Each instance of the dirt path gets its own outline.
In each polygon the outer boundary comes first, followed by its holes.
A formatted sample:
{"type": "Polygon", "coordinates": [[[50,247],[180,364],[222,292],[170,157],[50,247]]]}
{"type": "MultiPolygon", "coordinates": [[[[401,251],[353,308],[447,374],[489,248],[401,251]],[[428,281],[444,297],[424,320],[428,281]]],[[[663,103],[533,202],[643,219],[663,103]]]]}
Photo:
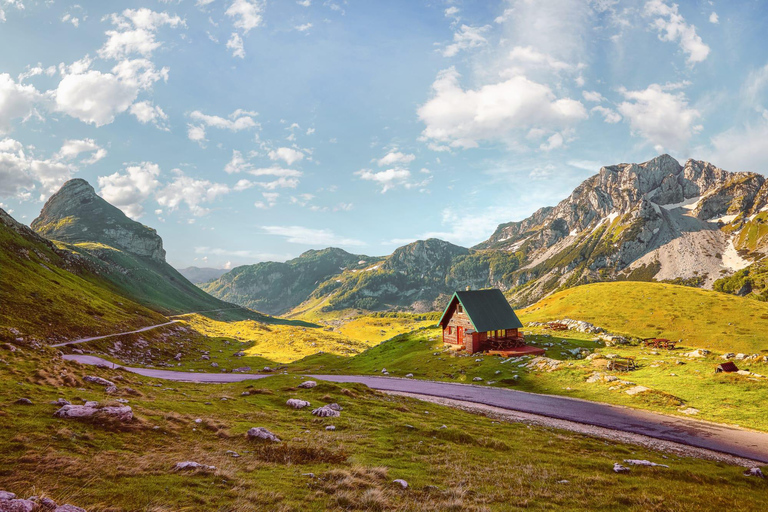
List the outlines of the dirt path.
{"type": "Polygon", "coordinates": [[[173,320],[168,322],[151,326],[144,327],[137,330],[125,332],[106,335],[84,338],[80,339],[52,345],[50,346],[54,347],[59,347],[72,344],[77,344],[116,336],[139,333],[166,326],[179,322],[179,320],[173,320]]]}
{"type": "MultiPolygon", "coordinates": [[[[341,383],[361,383],[379,391],[414,393],[421,395],[472,403],[487,406],[633,434],[731,455],[737,457],[768,463],[768,433],[753,431],[726,425],[666,415],[572,398],[523,392],[509,389],[467,384],[387,377],[356,375],[310,375],[314,378],[341,383]]],[[[144,376],[170,380],[207,383],[228,383],[267,377],[271,374],[215,373],[199,373],[124,367],[127,370],[144,376]]],[[[95,356],[79,355],[64,355],[65,359],[86,364],[102,364],[115,368],[113,363],[95,356]]]]}

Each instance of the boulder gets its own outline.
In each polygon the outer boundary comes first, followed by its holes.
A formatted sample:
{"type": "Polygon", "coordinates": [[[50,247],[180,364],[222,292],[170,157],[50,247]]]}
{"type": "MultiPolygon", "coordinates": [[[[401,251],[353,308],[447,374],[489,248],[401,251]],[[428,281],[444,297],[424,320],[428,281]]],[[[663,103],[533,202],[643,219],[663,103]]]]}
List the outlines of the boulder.
{"type": "Polygon", "coordinates": [[[30,399],[26,398],[20,398],[15,401],[15,404],[20,405],[33,405],[33,403],[30,399]]]}
{"type": "Polygon", "coordinates": [[[31,512],[35,511],[38,507],[37,503],[30,500],[22,499],[12,499],[0,501],[0,512],[31,512]]]}
{"type": "Polygon", "coordinates": [[[115,387],[114,383],[110,381],[97,376],[85,376],[84,379],[87,383],[88,382],[108,387],[115,387]]]}
{"type": "Polygon", "coordinates": [[[75,506],[70,504],[67,504],[56,507],[53,512],[87,512],[86,510],[75,506]]]}
{"type": "Polygon", "coordinates": [[[634,395],[645,392],[650,390],[650,389],[644,386],[636,385],[626,390],[625,392],[630,395],[634,395]]]}
{"type": "Polygon", "coordinates": [[[750,468],[744,471],[744,476],[749,476],[761,478],[766,478],[759,467],[753,467],[755,468],[750,468]]]}
{"type": "Polygon", "coordinates": [[[61,407],[65,405],[69,405],[72,403],[67,400],[62,398],[60,398],[55,401],[51,402],[49,402],[53,405],[57,405],[60,407],[61,407]]]}
{"type": "Polygon", "coordinates": [[[55,412],[54,416],[69,419],[77,418],[104,417],[114,418],[119,421],[125,422],[130,421],[133,417],[131,406],[107,407],[90,406],[87,404],[82,406],[76,405],[65,405],[55,412]]]}
{"type": "Polygon", "coordinates": [[[311,406],[310,402],[304,400],[296,399],[288,399],[286,403],[286,405],[287,405],[295,409],[301,409],[305,407],[311,406]]]}
{"type": "Polygon", "coordinates": [[[174,470],[195,470],[199,469],[208,471],[209,470],[216,470],[215,466],[211,466],[202,464],[192,461],[185,461],[183,462],[179,462],[174,465],[174,470]]]}
{"type": "Polygon", "coordinates": [[[696,349],[696,350],[689,352],[683,354],[684,356],[694,358],[706,357],[710,352],[709,350],[703,349],[696,349]]]}
{"type": "Polygon", "coordinates": [[[409,486],[407,482],[405,480],[401,479],[394,479],[392,483],[397,486],[398,486],[403,489],[407,489],[409,486]]]}
{"type": "Polygon", "coordinates": [[[16,494],[11,492],[0,490],[0,501],[4,501],[11,500],[16,498],[16,494]]]}
{"type": "Polygon", "coordinates": [[[479,377],[475,377],[474,376],[473,381],[483,381],[483,378],[479,377]]]}
{"type": "MultiPolygon", "coordinates": [[[[40,505],[45,509],[51,510],[60,509],[54,500],[49,498],[45,497],[39,500],[40,505]]],[[[74,510],[84,510],[78,508],[71,505],[65,505],[62,507],[74,507],[74,510]]],[[[66,510],[73,510],[71,509],[63,509],[66,510]]]]}
{"type": "Polygon", "coordinates": [[[415,375],[413,373],[409,373],[404,376],[407,378],[411,378],[415,375]]]}
{"type": "MultiPolygon", "coordinates": [[[[339,417],[341,412],[327,405],[322,407],[314,409],[312,412],[313,415],[320,417],[339,417]]],[[[334,403],[330,405],[335,405],[334,403]]]]}
{"type": "Polygon", "coordinates": [[[689,407],[685,409],[678,411],[680,412],[687,415],[695,415],[699,413],[700,412],[698,409],[691,407],[689,407]]]}
{"type": "Polygon", "coordinates": [[[731,359],[735,357],[735,354],[731,352],[723,354],[719,357],[726,360],[731,359]]]}
{"type": "Polygon", "coordinates": [[[623,466],[622,465],[618,463],[614,463],[613,470],[614,472],[619,473],[628,473],[630,472],[630,468],[623,466]]]}
{"type": "Polygon", "coordinates": [[[181,361],[182,355],[181,353],[178,353],[174,356],[174,360],[179,361],[181,361]]]}
{"type": "Polygon", "coordinates": [[[251,440],[256,439],[276,442],[280,442],[280,438],[270,431],[263,427],[254,427],[249,429],[247,433],[247,438],[251,440]]]}
{"type": "Polygon", "coordinates": [[[333,425],[329,425],[325,427],[326,432],[327,431],[335,431],[336,429],[337,428],[333,425]]]}
{"type": "Polygon", "coordinates": [[[317,383],[314,381],[306,381],[301,383],[298,387],[308,389],[313,388],[317,386],[317,383]]]}
{"type": "Polygon", "coordinates": [[[647,460],[629,459],[625,459],[624,462],[633,465],[652,467],[660,467],[669,468],[669,466],[667,465],[655,463],[647,460]]]}

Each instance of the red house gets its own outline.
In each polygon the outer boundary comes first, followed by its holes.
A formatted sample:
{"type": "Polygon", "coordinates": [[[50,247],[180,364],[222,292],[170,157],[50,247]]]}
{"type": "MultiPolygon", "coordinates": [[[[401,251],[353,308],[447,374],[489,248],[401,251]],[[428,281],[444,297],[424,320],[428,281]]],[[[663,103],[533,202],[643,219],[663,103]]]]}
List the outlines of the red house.
{"type": "Polygon", "coordinates": [[[527,354],[538,355],[545,354],[543,349],[527,346],[519,330],[523,327],[515,312],[499,289],[487,289],[485,290],[457,291],[450,300],[439,322],[443,332],[443,342],[452,346],[458,350],[464,350],[468,353],[485,352],[504,355],[522,355],[527,354]]]}

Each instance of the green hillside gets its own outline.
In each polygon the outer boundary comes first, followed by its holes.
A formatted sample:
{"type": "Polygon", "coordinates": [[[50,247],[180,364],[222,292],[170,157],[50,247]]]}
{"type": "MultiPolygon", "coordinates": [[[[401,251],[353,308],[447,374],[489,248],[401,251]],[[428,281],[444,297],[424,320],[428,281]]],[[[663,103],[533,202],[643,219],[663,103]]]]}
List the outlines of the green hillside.
{"type": "Polygon", "coordinates": [[[520,317],[524,323],[569,318],[587,321],[618,334],[640,337],[662,337],[680,341],[687,346],[700,347],[723,352],[743,352],[753,353],[768,349],[768,304],[718,292],[668,284],[641,282],[613,282],[592,284],[573,288],[556,293],[521,311],[520,317]]]}
{"type": "Polygon", "coordinates": [[[111,291],[107,282],[88,270],[88,266],[80,259],[56,250],[55,246],[16,221],[0,209],[0,338],[12,339],[32,337],[49,341],[61,340],[133,329],[166,321],[163,316],[111,291]]]}
{"type": "Polygon", "coordinates": [[[713,287],[717,291],[743,296],[761,301],[768,302],[768,259],[763,259],[739,271],[728,277],[719,279],[715,282],[713,287]]]}

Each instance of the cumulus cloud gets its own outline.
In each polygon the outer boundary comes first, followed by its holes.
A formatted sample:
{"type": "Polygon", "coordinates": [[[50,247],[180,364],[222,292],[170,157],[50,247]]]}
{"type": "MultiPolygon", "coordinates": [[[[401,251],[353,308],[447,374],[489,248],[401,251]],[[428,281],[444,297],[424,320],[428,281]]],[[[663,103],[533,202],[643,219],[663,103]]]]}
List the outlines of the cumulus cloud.
{"type": "Polygon", "coordinates": [[[82,153],[91,153],[91,157],[82,161],[86,164],[92,164],[100,160],[107,155],[107,151],[97,144],[94,139],[74,139],[72,140],[65,140],[59,152],[57,153],[56,158],[60,160],[71,160],[75,159],[82,153]]]}
{"type": "Polygon", "coordinates": [[[304,158],[304,154],[301,152],[292,148],[285,147],[281,147],[276,150],[270,151],[268,155],[270,159],[274,161],[279,160],[285,161],[287,165],[292,165],[296,162],[300,161],[304,158]]]}
{"type": "Polygon", "coordinates": [[[609,108],[601,106],[594,106],[590,111],[590,112],[599,114],[603,116],[605,122],[609,124],[614,124],[619,122],[623,119],[617,112],[609,108]]]}
{"type": "Polygon", "coordinates": [[[596,91],[582,91],[582,95],[585,100],[590,102],[599,103],[605,101],[605,97],[600,93],[596,91]]]}
{"type": "Polygon", "coordinates": [[[559,148],[563,146],[565,141],[563,136],[560,132],[556,132],[548,138],[546,142],[540,145],[540,149],[543,151],[550,151],[559,148]]]}
{"type": "Polygon", "coordinates": [[[258,114],[255,112],[238,109],[227,118],[213,115],[208,115],[198,111],[193,111],[189,116],[196,124],[188,123],[188,138],[193,141],[203,144],[206,140],[206,127],[210,127],[218,129],[223,129],[236,132],[256,127],[258,127],[258,123],[252,117],[258,114]]]}
{"type": "Polygon", "coordinates": [[[719,17],[717,13],[713,11],[710,15],[709,18],[709,22],[714,24],[718,24],[719,22],[719,17]]]}
{"type": "Polygon", "coordinates": [[[763,120],[740,127],[732,128],[711,137],[711,148],[701,148],[699,152],[716,165],[731,171],[750,171],[765,174],[768,167],[768,123],[768,117],[763,120]]]}
{"type": "Polygon", "coordinates": [[[262,2],[250,0],[234,0],[230,5],[226,11],[226,15],[234,19],[234,27],[244,30],[242,31],[247,34],[250,30],[259,26],[262,22],[262,18],[263,6],[262,2]]]}
{"type": "Polygon", "coordinates": [[[33,115],[35,111],[35,104],[42,100],[43,96],[34,86],[17,83],[8,73],[0,73],[0,135],[10,132],[12,128],[12,121],[15,119],[26,119],[33,115]]]}
{"type": "Polygon", "coordinates": [[[230,188],[224,184],[216,183],[206,180],[196,179],[186,175],[178,169],[172,171],[175,176],[173,180],[157,192],[155,197],[158,203],[171,211],[178,209],[182,204],[186,205],[194,216],[203,216],[211,211],[203,205],[212,202],[219,197],[230,192],[230,188]]]}
{"type": "Polygon", "coordinates": [[[403,168],[391,168],[386,170],[377,172],[367,169],[363,169],[355,173],[360,179],[373,182],[380,186],[382,194],[397,188],[412,189],[417,188],[424,189],[431,181],[432,177],[429,176],[422,180],[418,181],[413,181],[411,172],[407,169],[403,168]]]}
{"type": "Polygon", "coordinates": [[[491,27],[489,25],[474,27],[462,24],[459,29],[454,34],[453,39],[453,43],[445,47],[442,53],[444,57],[452,57],[458,54],[460,51],[485,46],[488,42],[485,35],[491,27]]]}
{"type": "Polygon", "coordinates": [[[144,212],[143,204],[160,185],[158,178],[160,174],[160,167],[156,164],[149,162],[144,162],[138,165],[129,166],[122,173],[118,172],[107,176],[99,176],[98,181],[100,195],[108,202],[119,208],[128,216],[134,219],[140,218],[144,212]]]}
{"type": "Polygon", "coordinates": [[[400,151],[392,150],[383,157],[377,160],[377,165],[381,167],[384,166],[388,166],[397,164],[406,165],[412,162],[416,157],[412,154],[406,154],[400,151]]]}
{"type": "Polygon", "coordinates": [[[14,196],[23,191],[29,190],[34,188],[34,180],[30,170],[30,162],[24,151],[23,145],[19,142],[15,140],[7,138],[0,140],[0,197],[5,197],[14,196]]]}
{"type": "Polygon", "coordinates": [[[129,110],[131,114],[135,116],[138,121],[143,124],[151,123],[160,128],[166,130],[168,129],[165,123],[168,119],[168,117],[160,106],[155,106],[149,101],[142,101],[132,104],[129,110]]]}
{"type": "Polygon", "coordinates": [[[655,149],[660,152],[666,149],[684,149],[693,135],[703,128],[697,122],[701,115],[699,111],[689,106],[684,92],[673,92],[682,84],[670,84],[664,85],[652,84],[643,90],[630,91],[622,87],[619,91],[627,100],[618,105],[618,110],[629,123],[633,134],[644,138],[653,144],[655,149]]]}
{"type": "Polygon", "coordinates": [[[346,246],[361,246],[366,244],[362,241],[337,235],[330,230],[326,229],[317,229],[299,226],[262,226],[263,231],[268,234],[285,237],[288,242],[298,244],[320,246],[333,246],[337,245],[346,246]]]}
{"type": "Polygon", "coordinates": [[[573,70],[576,66],[557,59],[550,55],[541,52],[530,46],[523,47],[521,46],[515,46],[509,53],[508,59],[513,63],[521,65],[528,69],[532,67],[545,67],[557,71],[562,71],[573,70]]]}
{"type": "Polygon", "coordinates": [[[243,59],[245,58],[244,42],[241,36],[237,33],[233,32],[230,37],[226,44],[226,47],[232,50],[233,57],[237,57],[243,59]]]}
{"type": "Polygon", "coordinates": [[[115,14],[110,15],[112,23],[116,26],[117,30],[110,30],[106,32],[108,39],[99,51],[99,55],[104,58],[120,59],[132,54],[139,54],[147,58],[162,44],[156,40],[156,31],[163,26],[169,26],[175,28],[181,26],[185,26],[185,22],[178,16],[173,16],[163,12],[156,12],[146,8],[124,10],[121,15],[115,14]]]}
{"type": "Polygon", "coordinates": [[[556,129],[568,126],[587,117],[587,112],[581,102],[570,98],[558,98],[549,86],[532,81],[523,76],[516,76],[502,82],[482,86],[476,90],[462,88],[459,83],[459,73],[452,67],[441,72],[432,86],[433,92],[431,99],[418,109],[418,116],[426,125],[422,139],[448,144],[452,147],[477,147],[481,141],[503,140],[518,130],[527,130],[533,127],[556,129]]]}
{"type": "Polygon", "coordinates": [[[54,93],[56,105],[56,109],[82,121],[97,126],[102,126],[113,122],[116,115],[126,111],[133,103],[141,90],[148,89],[156,82],[162,79],[167,80],[168,68],[157,70],[151,61],[144,59],[118,62],[110,74],[88,69],[89,63],[83,64],[84,68],[64,76],[54,93]]]}
{"type": "Polygon", "coordinates": [[[650,26],[657,30],[662,41],[677,42],[682,50],[687,54],[688,63],[692,65],[705,60],[710,52],[709,46],[705,44],[697,33],[694,25],[686,23],[684,17],[679,13],[677,4],[667,4],[665,0],[650,0],[645,4],[644,15],[655,18],[650,26]]]}
{"type": "Polygon", "coordinates": [[[266,209],[270,208],[275,205],[280,194],[276,192],[263,192],[262,195],[264,199],[263,201],[258,201],[254,203],[255,208],[266,209]]]}

